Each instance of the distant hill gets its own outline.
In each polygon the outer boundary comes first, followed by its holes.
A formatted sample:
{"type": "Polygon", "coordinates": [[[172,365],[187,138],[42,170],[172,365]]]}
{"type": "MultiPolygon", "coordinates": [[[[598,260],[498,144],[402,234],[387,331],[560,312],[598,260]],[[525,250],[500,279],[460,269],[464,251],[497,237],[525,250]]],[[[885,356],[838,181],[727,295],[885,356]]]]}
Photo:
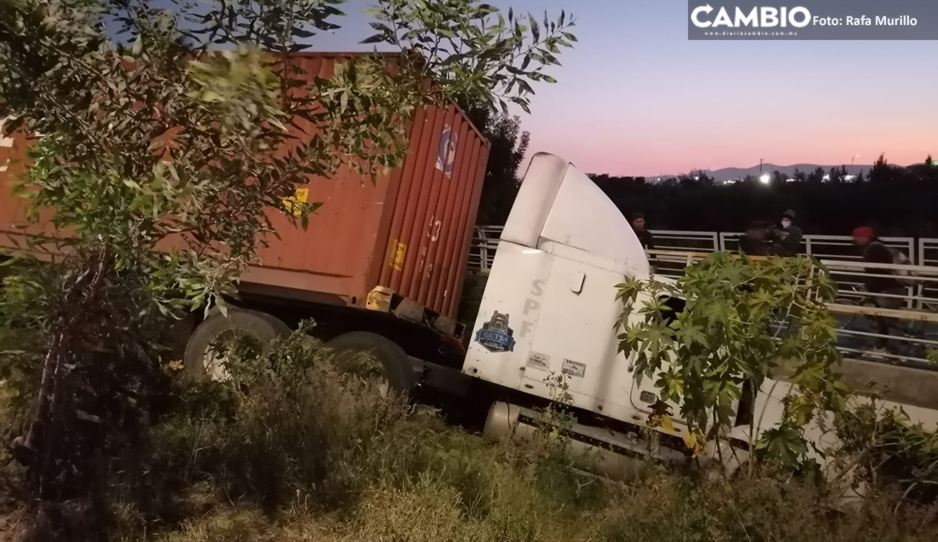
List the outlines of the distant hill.
{"type": "MultiPolygon", "coordinates": [[[[759,177],[760,166],[756,165],[748,168],[724,168],[716,170],[703,170],[708,176],[712,177],[717,181],[745,178],[748,174],[754,177],[759,177]]],[[[840,168],[843,164],[837,165],[797,164],[786,166],[781,166],[773,164],[763,164],[762,171],[770,174],[776,170],[785,175],[794,176],[796,170],[809,174],[819,167],[823,168],[826,172],[835,167],[840,168]]],[[[846,168],[849,175],[857,175],[862,172],[865,176],[872,167],[871,165],[847,165],[846,168]]],[[[645,177],[650,180],[665,179],[673,177],[679,177],[683,174],[670,174],[666,175],[650,175],[645,177]]]]}

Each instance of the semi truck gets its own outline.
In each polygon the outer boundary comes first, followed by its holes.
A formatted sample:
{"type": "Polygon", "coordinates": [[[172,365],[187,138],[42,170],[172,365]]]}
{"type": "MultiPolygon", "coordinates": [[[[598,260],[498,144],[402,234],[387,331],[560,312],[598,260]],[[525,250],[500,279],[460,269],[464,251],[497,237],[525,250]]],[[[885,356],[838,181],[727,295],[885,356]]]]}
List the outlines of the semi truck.
{"type": "MultiPolygon", "coordinates": [[[[689,425],[676,414],[668,423],[648,424],[658,397],[653,379],[637,377],[630,363],[631,353],[618,351],[618,323],[623,307],[616,297],[617,285],[627,278],[647,279],[653,274],[645,250],[619,209],[582,171],[556,155],[541,153],[533,155],[499,242],[474,323],[460,335],[439,332],[441,348],[431,357],[414,348],[427,324],[396,309],[378,312],[388,319],[376,327],[365,314],[380,308],[378,302],[344,315],[341,332],[326,339],[333,350],[370,353],[380,363],[387,388],[417,397],[425,393],[455,396],[460,409],[485,416],[482,435],[492,440],[532,437],[545,426],[544,409],[564,395],[563,404],[575,416],[557,428],[567,434],[570,451],[590,458],[590,463],[604,474],[615,475],[632,470],[636,456],[671,463],[686,462],[691,452],[684,440],[689,425]]],[[[722,438],[709,441],[697,459],[715,472],[734,473],[749,461],[750,441],[782,421],[784,397],[797,392],[781,373],[763,383],[750,404],[736,404],[736,423],[722,438]]],[[[847,359],[843,368],[846,381],[856,389],[866,389],[870,380],[878,381],[886,395],[879,408],[902,408],[913,421],[934,432],[938,426],[938,405],[933,392],[938,386],[935,373],[847,359]]],[[[207,341],[200,330],[211,329],[211,335],[255,321],[277,321],[270,314],[238,312],[227,319],[217,314],[201,324],[191,340],[185,363],[199,369],[206,366],[207,341]]],[[[828,470],[838,467],[823,452],[838,445],[829,417],[819,416],[806,429],[806,437],[814,444],[809,454],[828,470]]],[[[394,299],[396,294],[380,287],[380,299],[394,299]]],[[[665,299],[666,303],[680,311],[682,299],[665,299]]],[[[671,404],[671,412],[680,413],[679,405],[671,404]]],[[[286,324],[267,325],[286,330],[286,324]]]]}
{"type": "MultiPolygon", "coordinates": [[[[436,352],[414,347],[426,338],[427,320],[401,307],[413,302],[405,299],[384,304],[400,296],[380,285],[364,308],[345,308],[349,312],[327,314],[310,306],[306,312],[334,330],[324,335],[328,346],[337,351],[368,352],[382,365],[385,387],[414,397],[447,395],[468,414],[484,415],[483,435],[492,440],[530,437],[544,428],[544,408],[558,401],[561,386],[565,405],[575,416],[561,427],[573,452],[590,456],[590,462],[604,474],[615,475],[633,469],[635,456],[673,463],[685,462],[691,453],[683,440],[690,428],[679,416],[650,428],[648,421],[658,397],[653,378],[639,379],[630,366],[630,353],[618,351],[618,323],[623,307],[616,297],[617,285],[627,278],[647,279],[653,274],[645,250],[620,210],[582,171],[556,155],[540,153],[532,157],[500,240],[473,324],[449,334],[434,327],[436,352]]],[[[754,438],[782,421],[784,398],[796,390],[781,375],[762,384],[752,404],[736,404],[736,424],[722,439],[709,441],[698,459],[715,470],[731,474],[749,461],[751,426],[754,438]]],[[[857,389],[864,389],[870,379],[879,380],[888,396],[881,408],[903,408],[913,421],[933,431],[938,427],[938,406],[932,392],[938,385],[934,372],[849,360],[844,365],[845,378],[857,389]]],[[[276,318],[276,308],[248,303],[227,318],[219,314],[201,322],[190,339],[185,365],[201,371],[208,365],[210,338],[232,328],[260,331],[260,339],[284,332],[290,327],[276,318]]],[[[809,453],[823,466],[833,468],[821,451],[838,445],[827,418],[819,417],[808,426],[806,436],[818,447],[809,453]]],[[[677,298],[664,301],[679,311],[683,301],[677,298]]],[[[680,412],[679,406],[672,404],[671,412],[680,412]]]]}
{"type": "MultiPolygon", "coordinates": [[[[532,157],[498,246],[476,314],[463,323],[456,320],[489,148],[487,141],[458,106],[450,104],[418,110],[410,120],[410,150],[402,166],[369,183],[347,171],[332,179],[313,178],[295,194],[298,200],[324,203],[302,231],[272,209],[271,220],[278,233],[260,253],[261,263],[250,268],[240,283],[238,299],[229,301],[230,310],[196,314],[179,325],[184,370],[196,377],[226,378],[224,359],[214,346],[220,338],[236,332],[266,342],[297,328],[300,321],[311,318],[317,323],[311,332],[336,351],[367,352],[380,362],[384,387],[415,398],[446,396],[468,417],[478,416],[485,437],[495,440],[533,434],[542,422],[542,409],[558,400],[558,378],[574,419],[566,428],[572,450],[594,454],[601,469],[612,474],[629,467],[633,455],[681,463],[689,454],[684,442],[689,426],[679,417],[651,428],[646,423],[658,398],[652,379],[641,379],[631,370],[629,353],[618,352],[617,325],[622,309],[615,287],[626,278],[647,279],[652,273],[646,253],[620,210],[582,171],[556,155],[540,153],[532,157]]],[[[750,438],[781,421],[783,399],[793,388],[782,379],[768,380],[756,394],[754,404],[737,405],[736,426],[722,439],[708,443],[701,459],[730,472],[748,460],[750,438]],[[748,435],[753,414],[758,414],[754,435],[748,435]]],[[[938,420],[936,374],[856,362],[845,372],[861,388],[872,374],[892,390],[889,405],[902,405],[914,420],[934,429],[938,420]]],[[[6,190],[0,192],[0,246],[16,250],[15,238],[48,229],[48,223],[27,225],[23,220],[26,203],[6,190]]],[[[25,166],[26,135],[0,134],[0,181],[5,187],[25,166]]],[[[337,62],[347,62],[348,54],[296,54],[294,62],[312,75],[328,77],[337,62]]],[[[832,438],[819,423],[809,428],[810,438],[819,443],[832,438]]],[[[668,299],[678,309],[682,300],[668,299]]]]}

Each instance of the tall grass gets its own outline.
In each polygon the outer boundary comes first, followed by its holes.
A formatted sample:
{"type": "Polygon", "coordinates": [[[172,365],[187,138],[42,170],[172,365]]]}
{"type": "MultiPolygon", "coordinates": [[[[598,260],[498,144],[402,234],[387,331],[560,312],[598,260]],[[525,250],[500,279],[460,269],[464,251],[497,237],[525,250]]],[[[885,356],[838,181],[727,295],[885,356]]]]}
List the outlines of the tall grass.
{"type": "Polygon", "coordinates": [[[335,368],[334,358],[317,344],[297,335],[270,347],[235,350],[230,383],[181,383],[173,411],[153,428],[142,448],[108,466],[109,491],[100,504],[107,512],[91,515],[77,503],[65,504],[55,512],[40,514],[31,540],[158,540],[166,542],[285,541],[515,542],[634,541],[938,541],[936,510],[899,507],[886,495],[870,498],[860,510],[839,511],[813,486],[768,475],[755,479],[706,482],[649,465],[627,481],[613,482],[574,470],[556,447],[528,448],[484,443],[481,438],[444,425],[434,411],[383,397],[372,384],[335,368]]]}

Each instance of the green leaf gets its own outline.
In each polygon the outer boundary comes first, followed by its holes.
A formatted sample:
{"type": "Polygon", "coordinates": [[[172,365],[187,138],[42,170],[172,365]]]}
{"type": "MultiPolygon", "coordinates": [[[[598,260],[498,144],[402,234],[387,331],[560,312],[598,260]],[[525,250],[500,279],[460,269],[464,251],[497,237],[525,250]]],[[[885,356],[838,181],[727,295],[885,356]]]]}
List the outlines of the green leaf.
{"type": "Polygon", "coordinates": [[[367,8],[362,12],[366,15],[381,20],[386,21],[390,19],[390,17],[383,9],[379,8],[367,8]]]}
{"type": "Polygon", "coordinates": [[[765,432],[757,445],[757,449],[763,452],[769,458],[789,466],[795,466],[800,462],[807,452],[807,444],[800,429],[789,423],[784,423],[778,427],[765,432]]]}
{"type": "Polygon", "coordinates": [[[703,327],[692,323],[681,325],[675,334],[675,339],[684,345],[691,346],[697,344],[703,346],[708,346],[707,335],[705,335],[703,327]]]}

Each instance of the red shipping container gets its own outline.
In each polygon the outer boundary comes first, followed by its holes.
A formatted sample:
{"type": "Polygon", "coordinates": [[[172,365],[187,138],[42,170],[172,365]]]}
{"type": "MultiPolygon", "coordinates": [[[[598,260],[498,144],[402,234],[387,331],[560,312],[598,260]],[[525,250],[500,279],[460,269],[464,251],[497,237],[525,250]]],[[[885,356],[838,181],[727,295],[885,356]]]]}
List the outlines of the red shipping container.
{"type": "MultiPolygon", "coordinates": [[[[307,185],[299,187],[297,197],[304,201],[324,203],[310,218],[307,230],[292,225],[287,218],[272,209],[271,216],[280,239],[268,236],[269,246],[260,251],[262,265],[251,267],[242,280],[242,290],[314,301],[365,307],[371,293],[371,308],[387,310],[391,298],[409,300],[411,308],[421,306],[447,318],[455,318],[490,146],[457,105],[420,109],[409,122],[409,151],[402,166],[372,181],[348,170],[331,179],[311,177],[307,185]]],[[[25,201],[13,197],[9,187],[14,175],[22,171],[26,140],[19,134],[0,141],[0,233],[21,235],[25,201]]],[[[345,62],[353,54],[335,53],[296,53],[295,62],[312,77],[330,77],[337,62],[345,62]]],[[[4,234],[0,245],[12,246],[9,236],[4,234]]]]}

